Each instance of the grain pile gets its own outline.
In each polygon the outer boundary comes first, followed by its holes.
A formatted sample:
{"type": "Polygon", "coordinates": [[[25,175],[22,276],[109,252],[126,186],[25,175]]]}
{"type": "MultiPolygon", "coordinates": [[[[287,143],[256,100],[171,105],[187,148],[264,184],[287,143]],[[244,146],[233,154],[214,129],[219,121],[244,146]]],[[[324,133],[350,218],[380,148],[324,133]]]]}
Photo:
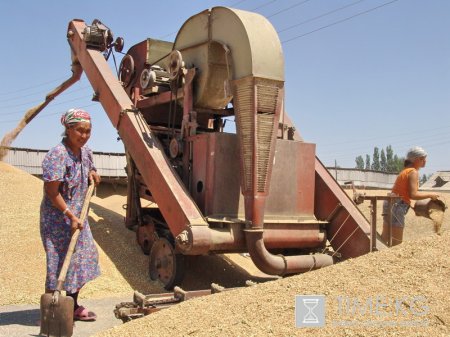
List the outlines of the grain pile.
{"type": "MultiPolygon", "coordinates": [[[[278,336],[312,334],[323,336],[391,336],[449,336],[450,293],[448,289],[450,245],[449,212],[444,213],[442,236],[435,236],[431,219],[417,217],[410,211],[406,218],[405,240],[424,238],[419,241],[405,243],[390,250],[368,255],[320,270],[258,285],[252,289],[245,288],[208,297],[196,299],[106,332],[98,336],[137,336],[150,334],[154,336],[256,336],[267,335],[278,336]],[[327,327],[319,329],[302,329],[294,327],[294,296],[303,294],[324,294],[327,301],[327,327]],[[363,301],[380,295],[385,302],[403,298],[401,306],[403,316],[392,317],[392,307],[386,309],[387,316],[379,317],[374,315],[353,317],[338,315],[337,301],[338,297],[363,301]],[[332,325],[341,320],[351,318],[363,323],[394,322],[398,326],[386,327],[374,326],[343,327],[332,325]],[[407,305],[418,311],[422,303],[430,308],[426,315],[417,318],[421,322],[426,321],[426,326],[402,327],[398,325],[415,319],[407,305]],[[412,300],[416,295],[425,297],[418,310],[412,300]]],[[[0,209],[3,221],[0,227],[0,242],[2,261],[0,272],[0,305],[29,303],[38,303],[43,290],[45,274],[45,257],[39,234],[39,207],[42,196],[42,181],[0,161],[0,209]]],[[[135,234],[123,227],[124,210],[120,207],[124,202],[123,190],[119,196],[112,191],[105,193],[101,191],[92,199],[89,220],[99,251],[102,276],[87,285],[80,294],[82,298],[96,298],[121,294],[130,296],[135,288],[145,294],[163,292],[162,288],[147,281],[147,258],[135,243],[135,234]]],[[[242,285],[246,279],[252,279],[252,274],[222,258],[214,256],[197,257],[197,263],[189,261],[188,272],[182,286],[185,290],[206,288],[211,281],[229,287],[242,285]]],[[[370,208],[367,202],[359,206],[366,217],[370,217],[370,208]]],[[[446,204],[450,203],[450,194],[442,194],[446,204]]],[[[382,223],[379,209],[379,224],[382,223]]]]}
{"type": "Polygon", "coordinates": [[[450,291],[448,285],[450,274],[450,231],[445,231],[442,236],[433,235],[420,240],[408,242],[394,248],[374,253],[319,270],[308,273],[215,295],[191,300],[170,308],[95,335],[96,337],[167,336],[290,336],[298,335],[325,336],[450,336],[450,291]],[[294,315],[295,295],[316,295],[321,294],[326,296],[326,326],[322,328],[296,328],[294,315]],[[353,315],[351,311],[339,310],[339,299],[345,303],[354,303],[356,299],[362,303],[381,301],[381,308],[377,311],[373,308],[363,314],[359,311],[353,315]]]}
{"type": "Polygon", "coordinates": [[[37,294],[43,293],[45,277],[45,256],[39,234],[39,207],[42,197],[42,181],[22,171],[0,161],[0,213],[2,217],[2,222],[0,228],[1,265],[0,280],[0,305],[23,303],[35,303],[39,301],[37,294]]]}
{"type": "MultiPolygon", "coordinates": [[[[2,217],[2,224],[0,228],[0,242],[2,261],[2,265],[0,269],[0,305],[39,303],[40,295],[44,292],[45,272],[45,253],[41,242],[39,230],[39,209],[42,198],[43,188],[42,181],[20,170],[0,161],[0,213],[2,217]]],[[[132,293],[133,289],[141,289],[145,292],[161,291],[161,288],[147,282],[147,277],[142,275],[142,270],[146,270],[147,260],[134,243],[135,234],[123,227],[122,216],[96,204],[101,202],[100,197],[92,197],[89,219],[99,252],[102,275],[85,286],[80,294],[80,298],[93,298],[132,293]]]]}
{"type": "MultiPolygon", "coordinates": [[[[38,304],[44,289],[46,260],[39,232],[39,209],[42,198],[43,188],[42,181],[18,169],[0,161],[0,213],[2,217],[2,224],[0,228],[0,253],[2,257],[2,264],[0,270],[0,306],[12,304],[38,304]]],[[[113,188],[104,184],[91,200],[89,222],[99,253],[101,276],[86,285],[80,293],[80,298],[100,298],[110,296],[129,296],[136,289],[144,293],[160,293],[165,291],[161,286],[148,280],[148,256],[144,255],[136,242],[135,233],[125,228],[123,220],[125,210],[121,207],[126,201],[125,188],[113,188]]],[[[186,289],[205,289],[213,282],[219,282],[225,286],[231,287],[244,285],[247,279],[259,280],[261,277],[253,277],[248,272],[232,264],[228,259],[217,256],[206,256],[188,260],[188,271],[182,285],[186,289]],[[209,265],[207,273],[203,269],[204,265],[209,265]]]]}

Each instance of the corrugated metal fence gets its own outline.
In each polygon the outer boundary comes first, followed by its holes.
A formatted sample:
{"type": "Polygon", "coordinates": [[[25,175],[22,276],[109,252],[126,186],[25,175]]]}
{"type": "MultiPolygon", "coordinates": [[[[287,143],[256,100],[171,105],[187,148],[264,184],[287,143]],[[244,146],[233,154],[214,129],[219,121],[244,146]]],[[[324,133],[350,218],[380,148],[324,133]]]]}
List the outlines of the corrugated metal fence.
{"type": "MultiPolygon", "coordinates": [[[[327,168],[332,176],[337,180],[340,185],[345,185],[350,182],[359,187],[374,188],[390,189],[395,181],[397,175],[373,171],[362,170],[341,168],[327,168]]],[[[41,150],[21,148],[11,148],[4,160],[4,161],[29,173],[38,176],[42,175],[41,163],[48,150],[41,150]]],[[[120,153],[94,152],[94,162],[100,175],[104,178],[119,179],[127,178],[125,170],[126,162],[125,153],[120,153]]]]}
{"type": "Polygon", "coordinates": [[[338,182],[341,186],[351,182],[357,187],[376,188],[387,189],[391,189],[396,180],[397,174],[388,173],[366,170],[351,169],[341,168],[327,168],[330,173],[338,182]]]}
{"type": "MultiPolygon", "coordinates": [[[[42,176],[42,171],[41,164],[48,150],[41,150],[21,148],[17,148],[11,147],[6,155],[4,161],[33,175],[42,176]]],[[[125,153],[120,153],[93,152],[94,156],[93,160],[99,174],[105,178],[125,178],[126,174],[125,170],[126,162],[125,153]]]]}

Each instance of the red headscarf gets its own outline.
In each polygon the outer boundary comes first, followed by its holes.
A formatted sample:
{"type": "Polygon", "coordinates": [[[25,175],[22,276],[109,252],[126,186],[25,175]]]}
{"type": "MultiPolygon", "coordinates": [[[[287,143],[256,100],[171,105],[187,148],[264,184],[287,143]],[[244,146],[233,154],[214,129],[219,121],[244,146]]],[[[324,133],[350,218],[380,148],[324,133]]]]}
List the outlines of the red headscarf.
{"type": "Polygon", "coordinates": [[[65,126],[67,126],[71,124],[82,122],[86,122],[90,123],[91,122],[91,118],[89,114],[89,113],[84,110],[80,109],[69,109],[68,111],[61,116],[61,124],[65,126]]]}

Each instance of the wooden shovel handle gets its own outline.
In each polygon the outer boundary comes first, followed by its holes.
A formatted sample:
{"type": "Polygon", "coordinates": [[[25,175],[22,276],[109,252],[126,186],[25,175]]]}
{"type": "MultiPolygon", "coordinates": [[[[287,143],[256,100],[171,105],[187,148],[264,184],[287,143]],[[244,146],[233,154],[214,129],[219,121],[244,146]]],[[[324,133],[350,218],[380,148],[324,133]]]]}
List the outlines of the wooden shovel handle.
{"type": "MultiPolygon", "coordinates": [[[[77,228],[73,234],[71,238],[66,256],[62,267],[59,275],[56,290],[61,291],[63,287],[72,256],[74,252],[77,241],[81,230],[77,228]]],[[[92,182],[87,191],[82,208],[81,213],[79,218],[81,223],[84,223],[88,212],[90,199],[91,199],[94,189],[94,183],[92,182]]]]}

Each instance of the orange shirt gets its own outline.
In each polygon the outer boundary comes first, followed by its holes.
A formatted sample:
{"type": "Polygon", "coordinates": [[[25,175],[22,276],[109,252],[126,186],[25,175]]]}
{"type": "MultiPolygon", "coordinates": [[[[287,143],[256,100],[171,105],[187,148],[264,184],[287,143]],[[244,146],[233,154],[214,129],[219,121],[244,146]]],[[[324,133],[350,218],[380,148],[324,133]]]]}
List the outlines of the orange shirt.
{"type": "Polygon", "coordinates": [[[401,171],[396,179],[396,180],[392,189],[392,192],[396,194],[402,198],[407,204],[410,204],[411,202],[409,191],[409,174],[416,168],[406,168],[401,171]]]}

